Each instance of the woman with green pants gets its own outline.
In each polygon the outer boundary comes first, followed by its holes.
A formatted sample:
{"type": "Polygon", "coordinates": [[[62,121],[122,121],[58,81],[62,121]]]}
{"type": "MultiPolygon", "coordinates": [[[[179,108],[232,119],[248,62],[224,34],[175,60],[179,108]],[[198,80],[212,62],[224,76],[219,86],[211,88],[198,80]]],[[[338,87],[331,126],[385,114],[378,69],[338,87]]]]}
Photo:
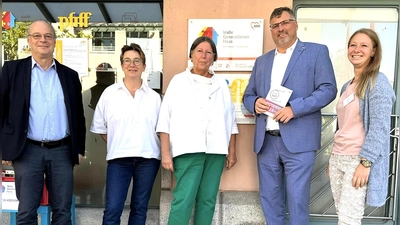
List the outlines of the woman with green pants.
{"type": "Polygon", "coordinates": [[[161,107],[156,131],[160,133],[162,164],[163,168],[174,172],[176,186],[173,192],[174,199],[172,203],[168,223],[170,225],[185,225],[189,224],[192,209],[195,202],[194,225],[211,225],[213,217],[220,180],[223,168],[230,169],[237,162],[235,148],[236,136],[238,130],[235,118],[235,110],[227,83],[224,79],[213,72],[210,67],[217,59],[217,52],[215,44],[211,38],[203,36],[196,39],[191,46],[189,56],[193,64],[183,72],[173,77],[166,91],[161,107]]]}

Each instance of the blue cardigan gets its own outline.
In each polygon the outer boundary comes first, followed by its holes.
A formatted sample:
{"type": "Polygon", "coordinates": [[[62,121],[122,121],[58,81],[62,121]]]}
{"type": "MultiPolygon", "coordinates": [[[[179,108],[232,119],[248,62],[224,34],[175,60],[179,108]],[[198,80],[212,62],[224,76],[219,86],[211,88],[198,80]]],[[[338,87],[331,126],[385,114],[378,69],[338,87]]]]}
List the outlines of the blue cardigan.
{"type": "MultiPolygon", "coordinates": [[[[367,189],[366,204],[370,206],[379,207],[385,204],[388,190],[388,185],[390,144],[390,118],[392,110],[392,106],[396,98],[394,91],[386,76],[383,73],[379,72],[374,86],[371,90],[369,82],[364,99],[359,99],[360,112],[365,133],[365,139],[360,152],[359,156],[367,159],[373,163],[370,172],[367,189]]],[[[347,81],[342,88],[341,93],[343,93],[347,86],[352,81],[347,81]]]]}

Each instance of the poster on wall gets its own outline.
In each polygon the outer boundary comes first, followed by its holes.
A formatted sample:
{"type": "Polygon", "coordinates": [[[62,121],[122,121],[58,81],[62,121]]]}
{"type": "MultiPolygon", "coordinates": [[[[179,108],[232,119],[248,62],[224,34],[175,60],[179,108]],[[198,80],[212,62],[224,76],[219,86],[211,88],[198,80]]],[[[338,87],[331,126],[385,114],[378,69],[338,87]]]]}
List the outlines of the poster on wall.
{"type": "Polygon", "coordinates": [[[236,116],[236,122],[239,124],[254,124],[255,122],[255,117],[251,112],[247,111],[242,102],[243,95],[248,83],[250,76],[250,74],[217,74],[222,77],[224,77],[229,87],[231,94],[232,100],[235,106],[236,116]]]}
{"type": "Polygon", "coordinates": [[[19,38],[18,41],[18,59],[22,59],[27,57],[31,55],[31,49],[26,38],[19,38]]]}
{"type": "Polygon", "coordinates": [[[146,59],[146,70],[142,74],[142,79],[146,81],[149,87],[155,90],[161,90],[161,86],[162,78],[161,79],[162,66],[161,40],[159,37],[159,33],[155,31],[151,31],[157,34],[150,38],[127,38],[127,45],[134,43],[139,44],[142,49],[145,55],[146,59]]]}
{"type": "MultiPolygon", "coordinates": [[[[263,41],[264,19],[188,19],[188,49],[189,51],[194,40],[200,36],[208,36],[212,38],[217,48],[218,58],[211,68],[215,71],[251,71],[255,61],[258,56],[262,55],[263,47],[263,41]]],[[[192,65],[190,58],[188,61],[188,66],[192,65]]]]}
{"type": "MultiPolygon", "coordinates": [[[[80,77],[88,76],[88,39],[84,38],[58,38],[56,41],[54,56],[59,62],[77,71],[80,77]]],[[[31,55],[31,49],[28,43],[26,38],[18,38],[18,59],[25,58],[31,55]]]]}
{"type": "Polygon", "coordinates": [[[55,58],[61,63],[77,71],[80,77],[88,76],[88,53],[89,55],[88,48],[88,38],[58,38],[56,41],[55,58]]]}
{"type": "Polygon", "coordinates": [[[162,60],[161,47],[161,39],[159,38],[127,38],[127,45],[131,45],[129,44],[134,43],[139,44],[142,49],[146,57],[146,71],[160,71],[162,70],[162,66],[161,64],[162,60]]]}
{"type": "Polygon", "coordinates": [[[12,170],[2,170],[2,209],[5,210],[18,210],[19,201],[18,200],[16,196],[15,182],[14,175],[14,171],[12,170]]]}

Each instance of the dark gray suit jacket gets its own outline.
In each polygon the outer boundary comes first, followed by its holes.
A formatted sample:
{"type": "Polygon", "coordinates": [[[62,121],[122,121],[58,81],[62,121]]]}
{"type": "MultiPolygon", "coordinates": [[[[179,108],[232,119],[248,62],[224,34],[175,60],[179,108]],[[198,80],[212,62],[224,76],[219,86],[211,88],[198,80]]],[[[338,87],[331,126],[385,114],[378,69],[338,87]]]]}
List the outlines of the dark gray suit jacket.
{"type": "MultiPolygon", "coordinates": [[[[26,58],[18,60],[5,62],[2,69],[2,73],[0,79],[0,145],[3,160],[11,161],[17,159],[21,154],[26,143],[29,121],[29,113],[31,90],[31,76],[32,60],[30,56],[26,58]]],[[[82,100],[82,89],[78,73],[55,60],[58,75],[63,91],[67,113],[71,139],[71,159],[74,164],[79,164],[78,154],[85,155],[85,143],[86,131],[82,100]]]]}

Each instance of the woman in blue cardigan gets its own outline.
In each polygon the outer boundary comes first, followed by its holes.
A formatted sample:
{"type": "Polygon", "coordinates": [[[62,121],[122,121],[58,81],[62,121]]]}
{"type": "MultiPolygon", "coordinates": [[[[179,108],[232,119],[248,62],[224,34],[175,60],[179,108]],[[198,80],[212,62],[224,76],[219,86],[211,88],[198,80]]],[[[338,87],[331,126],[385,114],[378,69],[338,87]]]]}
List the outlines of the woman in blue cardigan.
{"type": "Polygon", "coordinates": [[[386,76],[379,71],[382,55],[382,50],[378,36],[372,29],[360,29],[351,36],[348,43],[348,58],[354,67],[354,78],[346,83],[342,88],[340,99],[336,107],[338,119],[338,129],[335,134],[333,148],[327,172],[329,176],[334,200],[339,220],[337,224],[348,224],[355,225],[360,224],[364,213],[365,205],[380,207],[385,203],[388,187],[390,140],[390,117],[395,97],[393,89],[386,76]]]}

